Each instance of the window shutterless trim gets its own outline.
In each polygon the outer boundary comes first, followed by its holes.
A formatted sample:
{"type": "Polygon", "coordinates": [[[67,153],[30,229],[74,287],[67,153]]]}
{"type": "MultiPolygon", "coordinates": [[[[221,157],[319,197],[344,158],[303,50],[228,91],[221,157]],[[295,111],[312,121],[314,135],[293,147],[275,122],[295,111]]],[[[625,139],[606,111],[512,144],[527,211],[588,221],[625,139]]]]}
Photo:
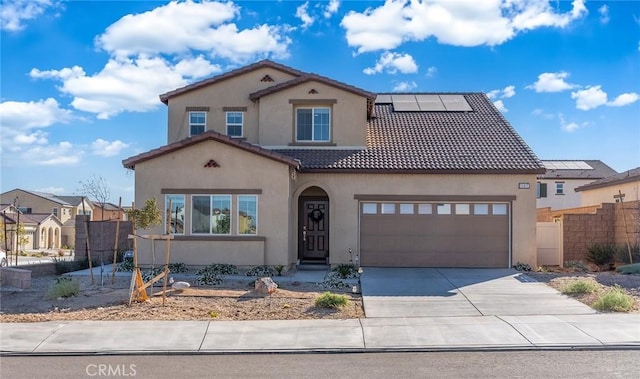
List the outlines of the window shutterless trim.
{"type": "Polygon", "coordinates": [[[223,111],[226,112],[245,112],[247,111],[247,107],[245,106],[242,106],[238,107],[223,107],[223,111]]]}
{"type": "Polygon", "coordinates": [[[289,99],[289,104],[300,105],[322,105],[335,104],[337,103],[337,99],[289,99]]]}
{"type": "Polygon", "coordinates": [[[466,195],[387,195],[355,194],[353,199],[365,201],[401,201],[408,202],[415,201],[454,202],[460,201],[469,202],[506,202],[516,200],[516,196],[511,196],[507,195],[503,196],[481,195],[476,196],[466,195]]]}
{"type": "Polygon", "coordinates": [[[211,107],[205,106],[194,107],[192,106],[187,106],[186,108],[186,112],[209,112],[210,108],[211,107]]]}

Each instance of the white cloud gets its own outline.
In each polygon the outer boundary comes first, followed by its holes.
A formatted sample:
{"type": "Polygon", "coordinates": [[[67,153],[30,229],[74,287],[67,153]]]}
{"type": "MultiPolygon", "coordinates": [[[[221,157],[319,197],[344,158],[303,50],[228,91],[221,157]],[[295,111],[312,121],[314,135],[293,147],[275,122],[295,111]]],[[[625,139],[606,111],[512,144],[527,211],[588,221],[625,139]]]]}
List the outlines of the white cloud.
{"type": "Polygon", "coordinates": [[[606,92],[602,91],[601,86],[590,86],[585,89],[576,91],[571,93],[571,98],[576,100],[576,108],[582,110],[587,110],[596,108],[607,103],[607,96],[606,92]]]}
{"type": "Polygon", "coordinates": [[[28,134],[19,134],[15,135],[13,139],[13,143],[20,145],[31,145],[36,144],[43,145],[48,142],[47,138],[46,133],[41,131],[37,130],[32,133],[28,134]]]}
{"type": "Polygon", "coordinates": [[[139,57],[138,59],[120,58],[112,58],[100,72],[88,77],[83,69],[77,66],[60,70],[41,71],[37,69],[33,69],[30,74],[32,78],[48,78],[61,80],[62,84],[60,91],[73,97],[71,104],[75,109],[97,114],[98,119],[106,119],[125,111],[143,112],[152,110],[159,106],[158,94],[186,85],[189,78],[201,77],[221,70],[219,66],[213,65],[202,57],[181,60],[177,64],[172,65],[160,57],[151,58],[139,57]]]}
{"type": "Polygon", "coordinates": [[[544,119],[550,119],[548,120],[555,118],[555,115],[550,113],[544,113],[546,112],[542,109],[538,108],[532,111],[532,114],[543,118],[544,119]]]}
{"type": "Polygon", "coordinates": [[[96,45],[113,55],[130,57],[142,54],[152,55],[163,54],[182,54],[194,51],[206,53],[214,57],[220,57],[236,62],[243,62],[260,57],[284,57],[288,55],[287,49],[291,41],[285,34],[287,28],[282,26],[258,25],[252,28],[240,30],[231,20],[239,16],[240,8],[230,2],[208,2],[196,3],[189,0],[184,2],[172,2],[144,13],[127,15],[108,27],[104,33],[96,38],[96,45]]]}
{"type": "Polygon", "coordinates": [[[340,5],[340,1],[338,0],[330,0],[326,7],[325,6],[324,14],[323,12],[325,18],[329,18],[338,11],[340,5]]]}
{"type": "Polygon", "coordinates": [[[605,4],[606,5],[602,5],[598,10],[598,11],[600,15],[600,22],[603,24],[608,24],[610,20],[609,11],[609,9],[607,5],[605,4]]]}
{"type": "Polygon", "coordinates": [[[53,166],[64,166],[78,164],[84,154],[82,151],[75,149],[72,143],[64,141],[57,144],[44,146],[36,146],[25,150],[20,154],[23,163],[26,163],[34,165],[53,166]]]}
{"type": "Polygon", "coordinates": [[[64,187],[59,187],[51,186],[49,187],[41,188],[37,188],[35,191],[39,192],[55,194],[61,194],[66,193],[66,191],[64,187]]]}
{"type": "Polygon", "coordinates": [[[486,93],[486,94],[489,99],[508,98],[514,97],[516,93],[515,90],[515,86],[511,85],[509,85],[503,89],[493,90],[486,93]]]}
{"type": "Polygon", "coordinates": [[[66,123],[72,118],[71,111],[61,108],[58,102],[53,97],[43,100],[26,102],[8,101],[0,103],[0,127],[3,136],[10,134],[28,131],[35,128],[41,128],[50,126],[57,123],[66,123]]]}
{"type": "Polygon", "coordinates": [[[604,105],[612,107],[620,107],[629,105],[639,100],[640,96],[636,93],[624,93],[618,96],[612,101],[608,101],[608,96],[606,92],[602,90],[601,85],[590,86],[585,89],[574,92],[572,92],[571,97],[576,100],[576,108],[582,110],[589,110],[604,105]]]}
{"type": "Polygon", "coordinates": [[[23,30],[25,26],[23,22],[28,20],[32,20],[43,14],[48,8],[55,7],[59,5],[57,1],[47,0],[3,0],[0,9],[0,29],[12,32],[23,30]]]}
{"type": "Polygon", "coordinates": [[[412,82],[400,82],[395,85],[392,91],[395,92],[407,92],[412,90],[416,88],[417,86],[416,82],[410,81],[412,82]]]}
{"type": "Polygon", "coordinates": [[[363,71],[365,74],[370,75],[383,72],[384,71],[391,74],[396,74],[398,71],[404,74],[414,73],[418,71],[418,67],[411,55],[389,52],[384,52],[374,67],[365,68],[363,71]]]}
{"type": "Polygon", "coordinates": [[[315,18],[311,17],[308,12],[308,10],[309,2],[306,2],[298,7],[297,6],[296,13],[296,17],[300,19],[302,22],[301,28],[306,29],[309,27],[315,22],[315,18]]]}
{"type": "Polygon", "coordinates": [[[633,103],[639,100],[639,95],[636,93],[625,93],[618,96],[612,101],[607,103],[607,106],[611,106],[618,107],[625,106],[633,103]]]}
{"type": "Polygon", "coordinates": [[[375,8],[367,8],[364,12],[349,11],[342,20],[341,25],[345,30],[348,44],[356,49],[357,53],[394,49],[408,41],[422,41],[431,37],[437,38],[438,43],[459,46],[500,45],[521,32],[542,27],[553,27],[564,28],[572,21],[587,13],[583,0],[574,0],[570,11],[563,13],[556,12],[548,0],[512,0],[498,1],[456,0],[458,1],[442,0],[421,1],[417,0],[387,0],[384,4],[375,8]]]}
{"type": "Polygon", "coordinates": [[[554,73],[543,73],[538,76],[538,80],[534,83],[525,87],[529,89],[534,89],[537,93],[544,92],[559,92],[571,89],[576,87],[577,85],[566,82],[566,80],[570,73],[564,72],[558,72],[554,73]]]}
{"type": "Polygon", "coordinates": [[[113,141],[108,141],[101,139],[96,139],[91,145],[92,151],[93,149],[93,154],[106,157],[109,157],[117,155],[123,150],[131,146],[119,140],[113,141]]]}
{"type": "Polygon", "coordinates": [[[428,68],[426,74],[427,77],[431,77],[435,76],[437,72],[437,68],[433,66],[432,66],[428,68]]]}
{"type": "Polygon", "coordinates": [[[561,129],[562,130],[569,133],[573,132],[581,127],[578,123],[574,122],[567,122],[565,119],[563,114],[559,114],[558,117],[560,121],[561,129]]]}
{"type": "Polygon", "coordinates": [[[503,101],[502,100],[498,100],[494,102],[493,101],[494,106],[501,112],[504,113],[508,112],[508,110],[504,105],[503,101]]]}

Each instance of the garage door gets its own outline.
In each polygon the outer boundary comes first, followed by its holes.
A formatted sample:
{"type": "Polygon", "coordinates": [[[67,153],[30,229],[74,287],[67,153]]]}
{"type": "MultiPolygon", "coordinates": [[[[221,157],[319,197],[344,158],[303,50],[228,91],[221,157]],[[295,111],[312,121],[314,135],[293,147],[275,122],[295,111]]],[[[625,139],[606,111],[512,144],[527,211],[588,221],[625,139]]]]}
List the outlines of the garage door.
{"type": "Polygon", "coordinates": [[[366,266],[389,267],[509,267],[509,203],[451,202],[426,203],[406,202],[360,202],[360,245],[361,265],[366,266]]]}

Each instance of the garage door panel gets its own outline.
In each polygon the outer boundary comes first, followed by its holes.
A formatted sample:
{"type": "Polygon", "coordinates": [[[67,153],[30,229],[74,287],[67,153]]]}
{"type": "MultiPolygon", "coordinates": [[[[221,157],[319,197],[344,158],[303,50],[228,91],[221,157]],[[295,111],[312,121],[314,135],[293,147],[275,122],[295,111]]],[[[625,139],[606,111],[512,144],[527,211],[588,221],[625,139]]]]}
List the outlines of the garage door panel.
{"type": "Polygon", "coordinates": [[[360,228],[361,254],[361,263],[366,266],[411,267],[507,267],[509,263],[509,217],[505,215],[458,215],[454,214],[426,215],[379,214],[375,215],[362,215],[360,228]]]}

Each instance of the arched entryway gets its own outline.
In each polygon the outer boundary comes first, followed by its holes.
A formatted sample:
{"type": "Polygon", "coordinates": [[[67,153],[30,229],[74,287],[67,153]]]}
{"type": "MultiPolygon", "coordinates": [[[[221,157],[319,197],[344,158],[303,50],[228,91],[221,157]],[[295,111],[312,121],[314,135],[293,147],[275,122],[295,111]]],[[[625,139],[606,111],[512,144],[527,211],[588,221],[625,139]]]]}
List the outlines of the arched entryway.
{"type": "Polygon", "coordinates": [[[298,258],[302,264],[309,263],[316,263],[329,264],[329,198],[327,193],[321,188],[316,186],[312,186],[303,191],[299,197],[298,210],[298,258]]]}

